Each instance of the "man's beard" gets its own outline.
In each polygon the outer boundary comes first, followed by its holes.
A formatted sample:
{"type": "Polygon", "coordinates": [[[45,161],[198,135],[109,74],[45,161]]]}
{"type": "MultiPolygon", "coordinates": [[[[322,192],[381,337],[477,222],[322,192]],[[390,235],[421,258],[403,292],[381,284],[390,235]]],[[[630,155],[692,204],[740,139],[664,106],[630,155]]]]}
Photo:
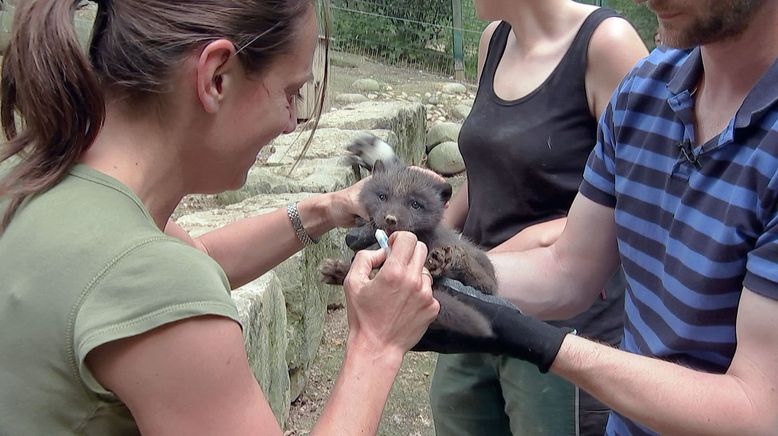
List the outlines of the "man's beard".
{"type": "Polygon", "coordinates": [[[744,32],[755,12],[759,10],[765,0],[712,0],[708,2],[709,6],[707,15],[699,18],[685,28],[675,29],[660,25],[660,35],[662,43],[669,46],[683,49],[725,40],[736,37],[744,32]]]}

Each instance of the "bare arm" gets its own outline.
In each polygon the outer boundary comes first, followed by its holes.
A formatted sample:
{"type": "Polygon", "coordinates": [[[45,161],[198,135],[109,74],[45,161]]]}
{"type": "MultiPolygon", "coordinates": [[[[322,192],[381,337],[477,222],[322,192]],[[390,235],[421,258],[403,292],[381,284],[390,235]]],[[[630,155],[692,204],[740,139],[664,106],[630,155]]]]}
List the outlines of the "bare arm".
{"type": "Polygon", "coordinates": [[[705,373],[660,360],[635,355],[614,349],[571,335],[567,336],[551,370],[583,388],[626,417],[645,424],[660,434],[697,435],[774,435],[778,430],[778,367],[778,321],[778,301],[766,298],[745,289],[741,297],[736,324],[738,345],[732,364],[724,375],[705,373]]]}
{"type": "MultiPolygon", "coordinates": [[[[100,346],[87,355],[87,365],[100,383],[113,392],[128,406],[143,435],[174,435],[227,434],[232,435],[283,434],[249,367],[239,326],[231,320],[214,316],[201,316],[169,324],[146,333],[100,346]]],[[[436,315],[439,307],[431,292],[431,279],[421,273],[427,248],[407,232],[393,237],[392,254],[373,280],[368,275],[373,267],[380,265],[386,257],[383,251],[361,252],[357,257],[346,284],[349,319],[349,335],[345,360],[333,394],[314,432],[318,434],[372,434],[376,431],[384,404],[405,352],[416,343],[436,315]]]]}
{"type": "Polygon", "coordinates": [[[142,434],[157,435],[192,434],[248,434],[252,428],[263,428],[266,434],[280,435],[281,431],[270,408],[249,367],[243,343],[243,337],[239,326],[231,320],[219,317],[198,317],[160,327],[145,334],[106,344],[92,351],[87,357],[87,365],[103,386],[115,393],[131,412],[142,434]]]}
{"type": "Polygon", "coordinates": [[[512,301],[526,313],[544,319],[567,319],[587,309],[601,291],[602,287],[618,266],[618,254],[616,240],[616,228],[612,209],[598,204],[578,193],[572,205],[564,230],[557,241],[549,246],[519,252],[515,251],[490,254],[490,258],[494,264],[498,279],[499,295],[512,301]]]}
{"type": "Polygon", "coordinates": [[[593,34],[589,45],[585,83],[591,113],[595,118],[599,118],[609,102],[613,92],[629,71],[633,68],[637,61],[647,55],[648,51],[634,28],[622,18],[613,17],[605,20],[597,28],[593,34]]]}
{"type": "Polygon", "coordinates": [[[468,211],[468,193],[467,182],[466,179],[450,201],[448,206],[444,213],[442,224],[447,227],[458,231],[462,231],[468,211]]]}
{"type": "MultiPolygon", "coordinates": [[[[197,238],[192,238],[175,222],[169,221],[165,230],[167,234],[176,237],[205,252],[217,261],[227,274],[233,289],[253,280],[273,268],[303,247],[296,235],[284,207],[269,213],[244,219],[207,233],[197,238]]],[[[309,235],[315,238],[336,227],[346,227],[354,224],[354,218],[358,215],[365,217],[366,213],[356,200],[364,180],[341,191],[310,197],[300,202],[298,206],[303,225],[309,235]]]]}
{"type": "Polygon", "coordinates": [[[527,227],[506,241],[490,250],[490,253],[496,253],[512,251],[522,251],[534,248],[550,246],[558,239],[564,229],[567,219],[568,218],[564,217],[540,223],[527,227]]]}

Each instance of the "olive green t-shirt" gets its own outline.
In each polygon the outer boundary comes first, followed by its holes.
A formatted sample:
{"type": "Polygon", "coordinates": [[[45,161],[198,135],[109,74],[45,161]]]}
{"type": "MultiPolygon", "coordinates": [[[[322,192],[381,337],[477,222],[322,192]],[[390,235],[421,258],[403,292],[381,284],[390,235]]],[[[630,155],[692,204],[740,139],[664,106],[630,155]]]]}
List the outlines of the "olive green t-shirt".
{"type": "MultiPolygon", "coordinates": [[[[84,165],[77,165],[61,183],[23,204],[0,239],[0,435],[47,435],[70,434],[105,435],[137,434],[138,430],[127,408],[93,378],[85,364],[86,354],[102,344],[143,333],[167,323],[204,314],[224,316],[239,322],[236,308],[229,295],[229,283],[222,269],[207,255],[161,232],[136,196],[121,183],[84,165]]],[[[0,213],[4,212],[8,202],[0,200],[0,213]]]]}

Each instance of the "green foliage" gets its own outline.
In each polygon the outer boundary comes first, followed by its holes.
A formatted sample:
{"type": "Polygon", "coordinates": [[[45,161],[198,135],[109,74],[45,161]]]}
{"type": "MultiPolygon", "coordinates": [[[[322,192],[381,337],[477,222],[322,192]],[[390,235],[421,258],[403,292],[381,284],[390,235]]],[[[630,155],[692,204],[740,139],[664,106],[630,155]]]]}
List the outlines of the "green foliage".
{"type": "MultiPolygon", "coordinates": [[[[395,64],[409,64],[448,74],[453,73],[453,55],[452,0],[332,0],[334,31],[334,47],[339,50],[364,54],[395,64]]],[[[642,5],[637,5],[631,0],[581,0],[581,2],[609,7],[617,11],[633,24],[649,49],[654,48],[653,35],[657,27],[655,15],[642,5]]],[[[476,17],[472,0],[461,0],[462,10],[465,77],[472,81],[476,78],[478,47],[481,33],[488,23],[476,17]]]]}
{"type": "Polygon", "coordinates": [[[435,65],[448,62],[447,48],[450,35],[447,29],[451,24],[451,0],[428,0],[421,4],[416,0],[333,0],[332,5],[335,30],[335,47],[339,49],[354,49],[381,57],[391,62],[422,63],[435,65]]]}
{"type": "Polygon", "coordinates": [[[465,77],[471,80],[475,80],[477,73],[478,52],[481,34],[489,23],[476,17],[474,5],[472,0],[464,0],[462,4],[463,12],[464,42],[465,60],[465,77]]]}

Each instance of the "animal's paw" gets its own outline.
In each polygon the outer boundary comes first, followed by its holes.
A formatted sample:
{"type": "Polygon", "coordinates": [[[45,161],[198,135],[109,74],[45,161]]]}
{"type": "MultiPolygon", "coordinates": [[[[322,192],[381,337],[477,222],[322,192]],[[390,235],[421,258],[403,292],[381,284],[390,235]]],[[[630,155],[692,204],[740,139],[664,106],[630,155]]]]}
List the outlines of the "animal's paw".
{"type": "Polygon", "coordinates": [[[465,262],[468,255],[464,247],[457,245],[450,247],[451,261],[450,268],[461,268],[464,261],[465,262]]]}
{"type": "Polygon", "coordinates": [[[348,273],[350,268],[350,264],[342,260],[329,258],[323,260],[319,267],[319,271],[321,275],[321,281],[324,283],[336,285],[343,285],[345,278],[348,273]]]}
{"type": "Polygon", "coordinates": [[[433,277],[443,276],[450,267],[452,260],[452,247],[448,246],[443,247],[438,247],[429,252],[427,258],[425,266],[433,277]]]}

